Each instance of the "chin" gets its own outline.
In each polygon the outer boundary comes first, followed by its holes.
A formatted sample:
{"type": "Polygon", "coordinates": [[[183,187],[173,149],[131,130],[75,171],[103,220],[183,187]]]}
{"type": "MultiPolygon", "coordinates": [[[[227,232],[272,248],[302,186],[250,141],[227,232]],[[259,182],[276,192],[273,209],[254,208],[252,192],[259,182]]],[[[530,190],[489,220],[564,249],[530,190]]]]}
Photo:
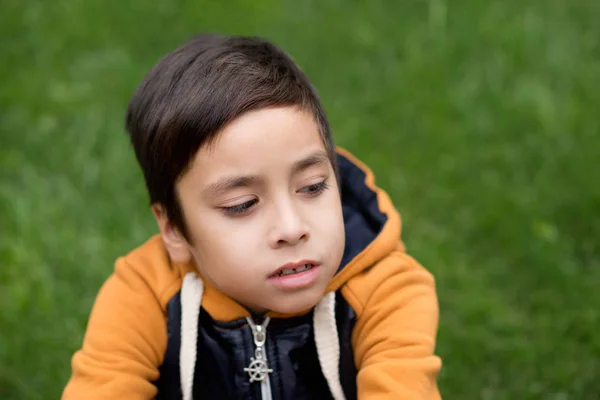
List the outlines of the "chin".
{"type": "Polygon", "coordinates": [[[323,291],[319,291],[311,290],[310,293],[298,293],[282,301],[277,302],[271,309],[273,311],[282,314],[295,314],[307,312],[315,306],[322,299],[324,295],[323,291]]]}

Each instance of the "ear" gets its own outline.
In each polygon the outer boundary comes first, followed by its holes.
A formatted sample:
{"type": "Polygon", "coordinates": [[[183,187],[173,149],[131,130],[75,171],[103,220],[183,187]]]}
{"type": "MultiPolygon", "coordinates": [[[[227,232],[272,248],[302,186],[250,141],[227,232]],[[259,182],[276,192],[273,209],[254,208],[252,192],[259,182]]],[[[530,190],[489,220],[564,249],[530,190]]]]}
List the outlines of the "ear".
{"type": "Polygon", "coordinates": [[[192,257],[188,242],[183,235],[168,218],[167,213],[163,206],[159,204],[153,204],[151,208],[160,230],[161,236],[170,257],[175,263],[187,263],[191,261],[192,257]]]}

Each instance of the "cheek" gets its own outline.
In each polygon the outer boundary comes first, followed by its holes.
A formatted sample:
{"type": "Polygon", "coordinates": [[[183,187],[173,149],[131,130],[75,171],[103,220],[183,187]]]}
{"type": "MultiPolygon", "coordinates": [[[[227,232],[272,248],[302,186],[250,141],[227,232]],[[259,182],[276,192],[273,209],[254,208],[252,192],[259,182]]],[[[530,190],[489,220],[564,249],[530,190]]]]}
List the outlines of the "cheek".
{"type": "Polygon", "coordinates": [[[345,234],[342,208],[339,196],[337,194],[326,199],[326,202],[318,207],[312,209],[313,217],[313,221],[320,227],[319,231],[326,235],[324,239],[335,246],[335,244],[341,242],[342,248],[345,234]]]}
{"type": "Polygon", "coordinates": [[[211,239],[197,244],[195,247],[195,255],[196,265],[201,275],[212,285],[224,292],[232,296],[236,295],[239,289],[247,286],[250,281],[249,277],[252,272],[252,265],[247,261],[253,259],[248,254],[248,249],[241,246],[238,240],[230,236],[226,240],[224,235],[215,240],[216,235],[213,234],[211,239]]]}
{"type": "Polygon", "coordinates": [[[248,226],[233,223],[218,217],[212,218],[205,218],[202,225],[197,225],[196,234],[195,233],[197,258],[200,262],[214,266],[211,270],[217,269],[227,274],[237,271],[241,272],[247,269],[249,259],[254,259],[255,252],[258,247],[258,235],[256,235],[256,229],[252,229],[248,226]]]}

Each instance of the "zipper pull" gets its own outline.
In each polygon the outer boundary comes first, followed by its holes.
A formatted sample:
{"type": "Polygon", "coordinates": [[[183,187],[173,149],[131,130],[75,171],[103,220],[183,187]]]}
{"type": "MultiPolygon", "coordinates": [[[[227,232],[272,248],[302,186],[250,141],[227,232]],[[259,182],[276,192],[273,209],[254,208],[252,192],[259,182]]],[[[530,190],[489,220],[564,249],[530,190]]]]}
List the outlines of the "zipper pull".
{"type": "Polygon", "coordinates": [[[253,332],[254,343],[256,347],[255,350],[255,357],[251,357],[250,364],[243,370],[249,374],[250,383],[257,381],[257,382],[261,382],[268,378],[268,374],[274,371],[268,367],[267,355],[264,347],[266,340],[266,329],[270,319],[269,317],[266,318],[262,325],[255,324],[251,317],[246,317],[247,320],[253,332]]]}

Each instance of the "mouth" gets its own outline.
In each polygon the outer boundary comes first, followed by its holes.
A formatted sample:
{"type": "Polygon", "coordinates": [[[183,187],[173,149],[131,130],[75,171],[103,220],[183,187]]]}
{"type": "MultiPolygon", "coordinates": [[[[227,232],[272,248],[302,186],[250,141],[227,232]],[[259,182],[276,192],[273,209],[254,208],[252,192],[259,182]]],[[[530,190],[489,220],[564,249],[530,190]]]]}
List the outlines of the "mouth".
{"type": "Polygon", "coordinates": [[[302,261],[297,263],[289,263],[282,266],[269,276],[271,278],[275,278],[293,275],[308,271],[318,266],[317,262],[310,261],[306,261],[302,261]]]}

